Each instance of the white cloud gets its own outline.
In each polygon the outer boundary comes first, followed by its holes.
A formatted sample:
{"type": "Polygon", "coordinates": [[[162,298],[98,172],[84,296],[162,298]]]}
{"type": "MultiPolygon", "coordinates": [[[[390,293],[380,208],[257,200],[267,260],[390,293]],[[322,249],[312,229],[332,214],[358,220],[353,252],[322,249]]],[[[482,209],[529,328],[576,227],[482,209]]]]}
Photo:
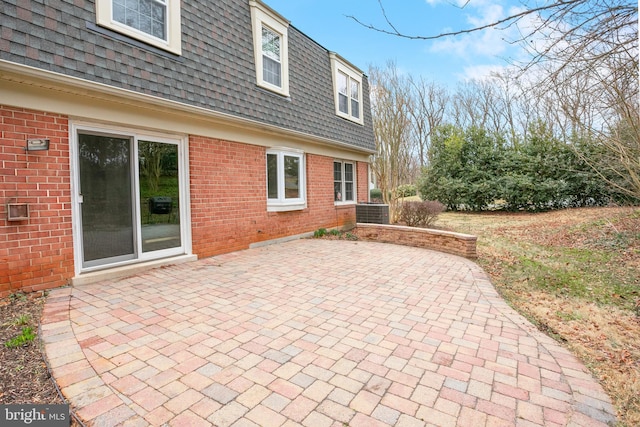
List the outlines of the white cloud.
{"type": "Polygon", "coordinates": [[[534,66],[527,68],[526,72],[522,72],[520,68],[510,64],[486,64],[472,65],[462,68],[461,72],[455,74],[456,79],[461,82],[491,80],[500,75],[508,75],[512,77],[517,77],[520,83],[526,86],[536,85],[547,73],[544,69],[538,66],[534,66]]]}
{"type": "MultiPolygon", "coordinates": [[[[435,6],[440,4],[444,4],[453,5],[459,8],[462,8],[466,6],[470,3],[470,0],[425,0],[426,3],[432,6],[435,6]]],[[[480,2],[484,2],[486,0],[480,0],[480,2]]]]}
{"type": "Polygon", "coordinates": [[[504,9],[501,5],[495,4],[480,5],[476,4],[475,8],[479,10],[480,14],[476,16],[474,15],[468,15],[467,20],[471,25],[476,26],[481,26],[493,23],[505,17],[504,9]]]}
{"type": "Polygon", "coordinates": [[[444,38],[433,42],[430,49],[431,52],[443,52],[452,54],[462,57],[471,57],[486,56],[495,57],[500,56],[511,46],[503,40],[503,35],[500,31],[493,29],[489,29],[472,34],[444,38]]]}
{"type": "MultiPolygon", "coordinates": [[[[560,52],[570,46],[563,36],[567,29],[567,24],[558,23],[554,25],[544,21],[538,14],[528,14],[518,21],[519,36],[525,40],[529,50],[533,51],[542,52],[551,49],[551,51],[560,52]]],[[[514,8],[510,13],[512,14],[521,12],[526,9],[520,8],[514,8]]]]}
{"type": "Polygon", "coordinates": [[[458,79],[462,81],[480,80],[484,80],[488,78],[493,74],[497,73],[501,73],[507,70],[509,67],[507,66],[491,64],[484,64],[482,65],[476,65],[464,67],[462,72],[457,74],[458,79]]]}
{"type": "MultiPolygon", "coordinates": [[[[508,41],[517,38],[517,29],[513,27],[492,28],[456,36],[450,36],[436,40],[431,45],[430,51],[436,53],[447,53],[472,60],[479,57],[501,57],[514,48],[508,41]]],[[[481,0],[467,2],[462,10],[466,13],[459,26],[455,28],[446,28],[437,31],[443,33],[484,26],[503,19],[515,11],[514,7],[506,11],[503,6],[491,1],[481,0]]],[[[428,3],[438,7],[442,4],[442,7],[452,7],[451,3],[446,4],[441,0],[424,0],[428,3]]],[[[462,0],[456,0],[459,4],[462,0]]]]}

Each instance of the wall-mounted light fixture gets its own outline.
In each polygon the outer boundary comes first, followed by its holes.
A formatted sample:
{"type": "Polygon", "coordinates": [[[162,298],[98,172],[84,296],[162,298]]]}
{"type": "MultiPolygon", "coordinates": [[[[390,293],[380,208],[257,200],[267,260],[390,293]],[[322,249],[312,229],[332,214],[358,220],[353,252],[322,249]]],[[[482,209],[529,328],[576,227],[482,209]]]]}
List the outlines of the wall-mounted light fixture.
{"type": "Polygon", "coordinates": [[[50,140],[47,138],[40,138],[38,139],[27,139],[27,142],[26,151],[41,151],[48,150],[49,148],[50,140]]]}

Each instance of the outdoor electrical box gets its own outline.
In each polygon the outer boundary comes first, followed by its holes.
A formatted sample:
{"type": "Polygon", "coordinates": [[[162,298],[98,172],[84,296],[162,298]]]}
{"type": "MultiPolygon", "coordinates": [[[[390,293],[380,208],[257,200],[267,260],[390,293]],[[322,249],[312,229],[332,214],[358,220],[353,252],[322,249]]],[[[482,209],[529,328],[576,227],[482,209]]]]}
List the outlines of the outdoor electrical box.
{"type": "Polygon", "coordinates": [[[28,204],[18,203],[8,203],[7,206],[7,221],[21,221],[29,219],[29,213],[28,204]]]}

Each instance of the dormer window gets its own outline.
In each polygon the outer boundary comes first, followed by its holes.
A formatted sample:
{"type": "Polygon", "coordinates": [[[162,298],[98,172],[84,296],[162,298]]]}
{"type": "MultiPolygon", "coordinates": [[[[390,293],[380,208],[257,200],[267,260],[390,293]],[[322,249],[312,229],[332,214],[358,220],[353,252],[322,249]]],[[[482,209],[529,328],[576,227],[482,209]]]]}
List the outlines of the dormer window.
{"type": "Polygon", "coordinates": [[[97,24],[130,37],[175,54],[181,54],[181,31],[180,0],[96,0],[96,8],[97,24]]]}
{"type": "Polygon", "coordinates": [[[282,67],[281,44],[281,35],[267,27],[263,25],[262,30],[262,56],[263,64],[262,68],[263,72],[263,81],[277,87],[282,87],[282,67]]]}
{"type": "Polygon", "coordinates": [[[126,0],[113,0],[113,20],[120,23],[162,40],[166,40],[166,27],[167,5],[165,1],[149,0],[134,1],[126,0]]]}
{"type": "Polygon", "coordinates": [[[362,72],[361,72],[334,53],[330,53],[330,57],[332,68],[334,91],[336,114],[339,116],[363,125],[362,114],[362,72]]]}
{"type": "Polygon", "coordinates": [[[257,85],[284,96],[289,96],[288,61],[288,22],[278,14],[263,3],[257,0],[249,0],[252,19],[257,85]]]}

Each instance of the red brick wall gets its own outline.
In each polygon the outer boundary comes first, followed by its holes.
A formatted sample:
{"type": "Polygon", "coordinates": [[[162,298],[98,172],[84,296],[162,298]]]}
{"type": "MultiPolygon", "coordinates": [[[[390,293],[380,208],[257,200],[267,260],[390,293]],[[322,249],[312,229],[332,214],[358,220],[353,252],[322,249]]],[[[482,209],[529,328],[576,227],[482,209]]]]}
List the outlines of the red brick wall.
{"type": "Polygon", "coordinates": [[[369,184],[368,163],[358,162],[357,165],[357,201],[365,203],[369,201],[369,184]]]}
{"type": "MultiPolygon", "coordinates": [[[[59,115],[0,106],[0,241],[0,298],[19,290],[28,292],[66,285],[74,274],[74,265],[71,210],[70,159],[68,135],[68,118],[59,115]],[[30,219],[22,221],[7,221],[7,203],[28,203],[30,219]],[[49,151],[25,152],[26,139],[38,137],[51,139],[49,151]]],[[[335,207],[333,200],[333,158],[310,154],[306,156],[307,180],[307,208],[301,211],[266,212],[266,149],[262,147],[207,138],[191,137],[189,150],[193,252],[202,257],[248,248],[251,243],[314,231],[320,228],[355,227],[355,205],[335,207]]],[[[358,163],[358,200],[366,199],[367,189],[366,163],[358,163]]]]}
{"type": "Polygon", "coordinates": [[[307,209],[285,212],[267,212],[266,199],[266,149],[262,147],[207,138],[191,136],[189,150],[193,252],[200,257],[205,257],[247,248],[252,243],[313,231],[323,227],[355,227],[355,206],[335,207],[333,200],[333,158],[306,154],[307,186],[307,209]]]}
{"type": "Polygon", "coordinates": [[[71,217],[69,150],[68,133],[68,119],[63,116],[0,105],[0,219],[0,297],[4,297],[21,289],[28,292],[65,285],[74,274],[71,217]],[[21,221],[7,221],[7,203],[28,203],[30,219],[21,221]],[[50,147],[49,151],[25,152],[26,138],[50,138],[50,147]]]}

